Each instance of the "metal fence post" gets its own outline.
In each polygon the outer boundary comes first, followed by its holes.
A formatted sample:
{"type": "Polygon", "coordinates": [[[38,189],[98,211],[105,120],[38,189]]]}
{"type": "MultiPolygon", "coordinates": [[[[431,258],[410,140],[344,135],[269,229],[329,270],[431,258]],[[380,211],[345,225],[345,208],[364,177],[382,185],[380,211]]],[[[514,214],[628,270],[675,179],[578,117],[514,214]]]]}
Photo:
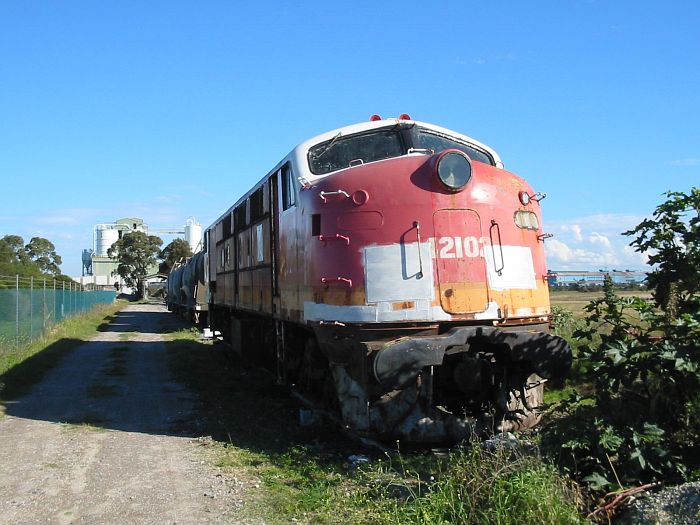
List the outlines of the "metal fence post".
{"type": "Polygon", "coordinates": [[[30,339],[29,337],[30,344],[33,340],[33,307],[34,291],[33,286],[34,282],[33,279],[33,275],[30,278],[30,292],[29,296],[30,304],[30,339]]]}
{"type": "Polygon", "coordinates": [[[43,279],[43,292],[42,315],[42,335],[46,334],[46,320],[47,316],[46,307],[46,279],[43,279]]]}
{"type": "Polygon", "coordinates": [[[20,275],[16,274],[16,348],[19,348],[20,329],[19,328],[19,302],[20,304],[19,295],[19,276],[20,275]]]}

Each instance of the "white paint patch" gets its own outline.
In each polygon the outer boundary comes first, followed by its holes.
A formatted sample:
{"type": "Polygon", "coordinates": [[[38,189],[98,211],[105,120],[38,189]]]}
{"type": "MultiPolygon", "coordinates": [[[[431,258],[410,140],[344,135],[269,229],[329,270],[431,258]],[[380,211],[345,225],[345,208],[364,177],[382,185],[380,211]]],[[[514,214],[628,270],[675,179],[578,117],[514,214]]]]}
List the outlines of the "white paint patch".
{"type": "Polygon", "coordinates": [[[531,249],[523,246],[502,246],[502,259],[501,250],[497,245],[490,249],[484,249],[484,255],[486,259],[488,281],[490,288],[494,290],[517,289],[536,289],[536,279],[531,249]],[[497,270],[501,269],[500,276],[497,270]]]}
{"type": "Polygon", "coordinates": [[[500,317],[499,306],[497,302],[491,300],[488,304],[486,309],[482,312],[476,313],[474,317],[478,320],[493,319],[497,319],[500,317]]]}
{"type": "Polygon", "coordinates": [[[368,304],[383,302],[414,301],[426,300],[432,302],[434,295],[434,284],[431,242],[420,243],[420,257],[418,243],[413,243],[364,247],[365,280],[366,286],[366,300],[368,304]]]}
{"type": "Polygon", "coordinates": [[[331,321],[372,323],[376,322],[419,321],[429,322],[438,321],[448,321],[453,318],[438,306],[431,306],[431,301],[417,301],[414,308],[394,310],[391,302],[380,302],[374,305],[357,305],[349,306],[322,304],[306,301],[304,305],[304,320],[309,321],[331,321]]]}

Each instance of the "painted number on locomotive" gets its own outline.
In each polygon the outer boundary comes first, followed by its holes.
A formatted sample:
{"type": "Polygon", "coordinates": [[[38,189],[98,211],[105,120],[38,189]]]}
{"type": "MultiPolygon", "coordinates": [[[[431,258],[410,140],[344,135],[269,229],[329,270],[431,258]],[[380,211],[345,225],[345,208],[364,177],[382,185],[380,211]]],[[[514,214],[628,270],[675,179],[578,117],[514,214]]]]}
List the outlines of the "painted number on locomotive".
{"type": "Polygon", "coordinates": [[[439,248],[438,257],[442,259],[451,259],[467,257],[467,258],[484,257],[483,247],[490,244],[489,237],[476,237],[472,236],[464,237],[447,237],[440,237],[437,242],[439,248]]]}

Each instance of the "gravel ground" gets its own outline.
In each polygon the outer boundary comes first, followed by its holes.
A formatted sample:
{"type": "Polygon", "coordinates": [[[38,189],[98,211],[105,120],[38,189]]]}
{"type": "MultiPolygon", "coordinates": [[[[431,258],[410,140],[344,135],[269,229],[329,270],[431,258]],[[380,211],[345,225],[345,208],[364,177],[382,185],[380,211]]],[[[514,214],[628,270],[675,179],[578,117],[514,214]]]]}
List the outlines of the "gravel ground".
{"type": "Polygon", "coordinates": [[[159,305],[134,305],[125,308],[105,330],[64,358],[27,396],[6,405],[6,416],[0,420],[0,524],[94,524],[117,523],[150,524],[241,523],[240,508],[244,505],[254,505],[248,497],[254,482],[225,476],[212,466],[206,439],[198,436],[194,397],[171,378],[167,367],[164,335],[178,326],[175,317],[159,305]]]}
{"type": "Polygon", "coordinates": [[[635,500],[616,523],[620,525],[695,525],[700,523],[700,482],[694,482],[666,488],[656,493],[652,493],[641,497],[635,500]]]}

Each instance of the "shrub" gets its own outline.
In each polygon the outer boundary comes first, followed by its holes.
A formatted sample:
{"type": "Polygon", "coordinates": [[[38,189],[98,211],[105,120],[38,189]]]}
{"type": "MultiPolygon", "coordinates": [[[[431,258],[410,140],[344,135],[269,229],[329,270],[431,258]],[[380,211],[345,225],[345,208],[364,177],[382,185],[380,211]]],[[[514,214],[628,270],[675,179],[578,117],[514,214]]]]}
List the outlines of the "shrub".
{"type": "Polygon", "coordinates": [[[557,450],[560,461],[597,491],[616,485],[621,487],[657,480],[672,482],[698,477],[700,461],[692,447],[700,436],[697,425],[700,403],[700,299],[697,295],[700,278],[700,264],[690,268],[686,261],[700,261],[700,190],[694,189],[690,196],[669,192],[669,201],[658,207],[653,221],[647,220],[627,234],[639,236],[632,244],[639,250],[657,249],[655,257],[663,252],[665,260],[653,259],[658,264],[648,280],[654,287],[654,302],[633,298],[623,299],[616,295],[609,279],[605,281],[603,298],[591,302],[587,307],[586,326],[574,334],[584,343],[579,346],[579,358],[583,363],[584,381],[589,387],[585,393],[575,393],[555,406],[552,420],[546,429],[544,441],[550,450],[557,450]]]}

